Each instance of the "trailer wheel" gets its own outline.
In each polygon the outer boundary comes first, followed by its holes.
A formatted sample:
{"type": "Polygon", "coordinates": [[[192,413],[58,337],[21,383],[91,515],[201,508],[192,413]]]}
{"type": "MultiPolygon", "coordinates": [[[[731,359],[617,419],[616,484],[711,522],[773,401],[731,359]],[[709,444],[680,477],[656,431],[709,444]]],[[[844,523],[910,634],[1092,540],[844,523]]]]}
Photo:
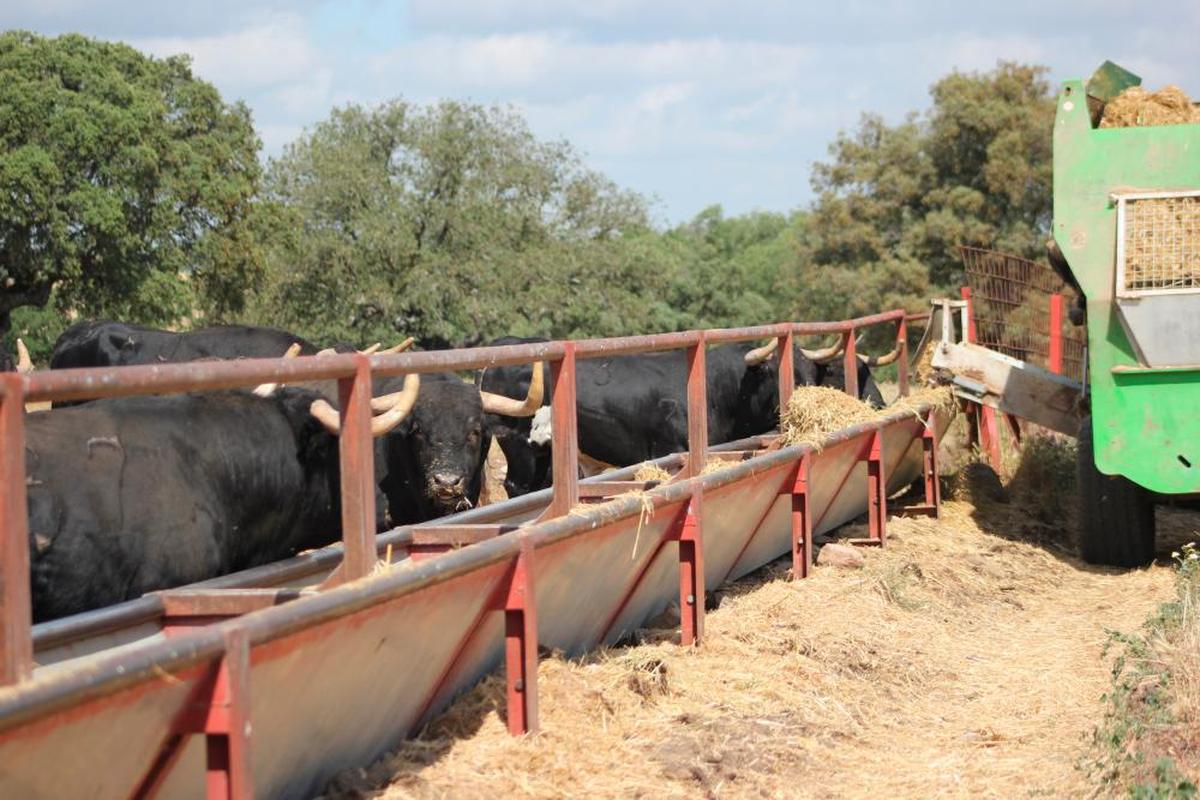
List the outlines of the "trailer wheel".
{"type": "Polygon", "coordinates": [[[1081,555],[1087,563],[1123,567],[1145,566],[1153,560],[1155,543],[1154,504],[1146,490],[1124,477],[1103,475],[1095,466],[1091,417],[1084,420],[1079,432],[1077,455],[1079,502],[1079,530],[1081,555]]]}

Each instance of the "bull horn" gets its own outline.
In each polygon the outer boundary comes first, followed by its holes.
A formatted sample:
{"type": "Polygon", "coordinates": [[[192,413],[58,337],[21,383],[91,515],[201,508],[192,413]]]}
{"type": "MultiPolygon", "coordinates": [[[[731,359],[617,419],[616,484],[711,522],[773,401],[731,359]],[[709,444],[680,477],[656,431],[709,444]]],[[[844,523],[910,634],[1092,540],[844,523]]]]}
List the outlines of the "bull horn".
{"type": "Polygon", "coordinates": [[[393,347],[378,351],[378,355],[388,355],[397,354],[406,351],[414,344],[414,337],[409,337],[393,347]]]}
{"type": "Polygon", "coordinates": [[[370,355],[374,354],[379,350],[381,346],[381,342],[377,342],[362,350],[356,351],[361,355],[370,355]]]}
{"type": "MultiPolygon", "coordinates": [[[[420,381],[420,374],[413,373],[405,376],[403,390],[388,396],[395,398],[388,409],[382,413],[372,417],[370,424],[372,436],[377,437],[387,434],[408,416],[415,404],[419,393],[420,381]]],[[[324,399],[317,399],[310,406],[310,412],[332,435],[340,435],[340,416],[338,411],[324,399]]]]}
{"type": "Polygon", "coordinates": [[[488,413],[512,417],[532,417],[542,405],[544,394],[543,364],[539,361],[534,363],[532,377],[526,398],[522,401],[498,394],[480,391],[483,410],[488,413]]]}
{"type": "Polygon", "coordinates": [[[859,360],[871,367],[885,366],[894,363],[899,356],[901,348],[899,341],[891,352],[878,356],[859,356],[859,360]]]}
{"type": "Polygon", "coordinates": [[[390,409],[372,418],[371,423],[372,435],[377,437],[387,434],[406,418],[411,412],[417,400],[420,386],[420,376],[417,372],[405,375],[403,391],[396,393],[396,400],[390,409]]]}
{"type": "Polygon", "coordinates": [[[18,337],[16,340],[16,345],[18,356],[18,362],[15,370],[20,374],[28,374],[34,372],[34,367],[28,350],[22,339],[18,337]]]}
{"type": "Polygon", "coordinates": [[[337,351],[333,348],[326,348],[318,351],[315,355],[319,357],[329,356],[333,355],[337,355],[337,351]]]}
{"type": "MultiPolygon", "coordinates": [[[[812,351],[800,348],[801,353],[815,363],[826,363],[844,352],[844,337],[840,337],[835,344],[828,347],[812,351]]],[[[855,339],[856,346],[862,343],[863,336],[861,335],[855,339]]]]}
{"type": "MultiPolygon", "coordinates": [[[[279,387],[279,383],[265,383],[256,387],[252,392],[257,396],[266,398],[272,396],[279,387]]],[[[299,353],[301,349],[301,343],[295,342],[288,347],[282,357],[288,359],[295,358],[299,353]]]]}
{"type": "Polygon", "coordinates": [[[774,354],[778,347],[779,342],[778,338],[772,338],[768,344],[745,353],[744,360],[747,366],[754,366],[763,363],[774,354]]]}

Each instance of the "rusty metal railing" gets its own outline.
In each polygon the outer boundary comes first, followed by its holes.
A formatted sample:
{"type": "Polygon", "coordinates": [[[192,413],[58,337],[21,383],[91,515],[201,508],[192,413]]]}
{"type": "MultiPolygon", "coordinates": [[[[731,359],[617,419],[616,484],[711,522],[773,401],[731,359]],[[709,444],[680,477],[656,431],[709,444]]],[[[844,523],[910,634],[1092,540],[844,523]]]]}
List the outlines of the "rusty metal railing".
{"type": "Polygon", "coordinates": [[[688,357],[689,463],[702,465],[706,462],[707,441],[705,349],[708,345],[777,337],[781,406],[789,400],[794,382],[791,354],[795,336],[840,333],[843,341],[847,393],[857,394],[855,338],[856,329],[896,322],[901,391],[907,393],[907,322],[921,317],[898,310],[840,322],[790,323],[650,335],[382,355],[345,354],[316,358],[235,360],[91,369],[69,369],[0,376],[0,525],[4,525],[0,555],[0,685],[15,683],[29,676],[32,666],[23,411],[25,401],[62,401],[238,388],[269,382],[338,381],[341,424],[340,456],[343,558],[327,587],[368,575],[375,563],[373,462],[369,427],[371,377],[472,369],[549,360],[553,387],[552,422],[553,496],[546,518],[563,515],[579,502],[575,408],[575,361],[582,359],[687,348],[688,357]]]}
{"type": "MultiPolygon", "coordinates": [[[[487,538],[460,554],[447,554],[403,574],[385,576],[305,601],[303,613],[239,616],[279,601],[279,590],[232,589],[184,590],[165,597],[166,613],[217,620],[234,618],[229,624],[189,631],[169,649],[142,650],[118,664],[108,659],[91,672],[62,675],[54,688],[54,705],[96,699],[115,685],[200,664],[214,665],[199,704],[224,710],[217,716],[180,719],[138,788],[139,796],[153,795],[189,733],[202,733],[223,743],[215,778],[234,796],[249,786],[248,731],[239,734],[238,724],[249,721],[245,685],[251,649],[341,615],[497,565],[504,568],[501,590],[486,604],[450,663],[457,663],[486,611],[501,611],[505,618],[510,729],[519,733],[537,727],[536,686],[527,685],[536,662],[536,611],[532,605],[531,564],[536,549],[599,528],[600,523],[567,515],[582,495],[574,466],[578,450],[574,392],[576,360],[686,348],[688,367],[689,446],[682,480],[655,492],[648,503],[683,508],[660,542],[678,541],[683,643],[697,642],[703,634],[703,556],[700,549],[704,493],[759,475],[776,474],[798,457],[792,452],[770,453],[701,477],[707,458],[705,349],[708,345],[775,337],[781,403],[788,402],[794,383],[791,354],[796,336],[831,333],[841,335],[848,392],[857,394],[855,332],[862,327],[895,323],[901,392],[907,393],[907,324],[926,316],[894,311],[841,322],[795,323],[631,337],[377,356],[347,355],[330,357],[174,364],[0,376],[0,521],[2,525],[0,682],[19,683],[31,675],[29,569],[22,411],[25,400],[61,400],[230,388],[268,382],[339,381],[341,444],[342,560],[322,589],[363,578],[375,567],[377,547],[374,526],[369,394],[372,377],[550,361],[553,385],[551,454],[555,465],[549,508],[535,531],[487,538]]],[[[869,434],[869,445],[858,458],[867,464],[869,513],[874,544],[882,544],[886,494],[879,422],[860,425],[836,435],[829,444],[869,434]]],[[[782,491],[792,496],[792,541],[795,575],[806,575],[812,550],[806,454],[782,491]]],[[[35,681],[30,691],[0,697],[0,731],[9,729],[40,708],[42,690],[35,681]]],[[[927,425],[923,438],[926,496],[936,502],[936,443],[927,425]]],[[[647,572],[641,571],[605,625],[604,639],[647,572]]],[[[425,711],[453,685],[448,671],[425,700],[425,711]]],[[[624,513],[647,498],[616,501],[624,513]]],[[[725,574],[728,578],[751,543],[749,538],[725,574]]]]}

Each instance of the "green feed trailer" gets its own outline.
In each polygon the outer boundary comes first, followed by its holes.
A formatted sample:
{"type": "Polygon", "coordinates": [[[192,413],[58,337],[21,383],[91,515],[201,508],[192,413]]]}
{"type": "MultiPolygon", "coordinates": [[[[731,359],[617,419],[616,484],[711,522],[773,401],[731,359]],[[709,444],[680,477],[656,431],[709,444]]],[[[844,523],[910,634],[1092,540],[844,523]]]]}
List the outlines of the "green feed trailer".
{"type": "Polygon", "coordinates": [[[1124,566],[1147,564],[1154,556],[1154,501],[1200,494],[1200,123],[1129,127],[1099,127],[1104,105],[1141,79],[1108,62],[1087,82],[1066,80],[1058,96],[1054,135],[1054,209],[1052,259],[1086,298],[1087,370],[1084,382],[1084,418],[1079,437],[1080,528],[1082,553],[1088,562],[1124,566]]]}

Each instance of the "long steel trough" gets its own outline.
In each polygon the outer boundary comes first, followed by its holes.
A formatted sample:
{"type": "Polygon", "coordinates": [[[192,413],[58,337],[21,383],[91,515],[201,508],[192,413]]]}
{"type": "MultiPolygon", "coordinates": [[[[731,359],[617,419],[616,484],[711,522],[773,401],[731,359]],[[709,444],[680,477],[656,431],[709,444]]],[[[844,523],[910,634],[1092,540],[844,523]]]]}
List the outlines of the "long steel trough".
{"type": "MultiPolygon", "coordinates": [[[[342,545],[159,597],[151,597],[33,629],[34,670],[28,677],[0,691],[0,797],[309,797],[340,770],[367,764],[396,745],[485,674],[505,664],[510,730],[537,729],[536,660],[539,646],[572,655],[621,639],[676,600],[683,610],[682,642],[702,637],[704,592],[791,552],[797,577],[807,574],[813,537],[869,512],[873,545],[886,543],[887,498],[924,476],[927,504],[937,509],[935,445],[948,420],[944,413],[922,406],[840,431],[818,452],[806,446],[780,447],[770,435],[727,447],[740,450],[724,469],[694,476],[688,465],[702,463],[706,448],[660,460],[677,475],[655,488],[553,513],[561,490],[498,504],[444,521],[443,531],[480,531],[505,522],[520,526],[442,553],[416,549],[414,541],[438,541],[438,525],[397,530],[371,543],[371,557],[390,548],[393,563],[355,580],[329,581],[345,561],[342,545]],[[172,618],[172,605],[193,610],[172,618]]],[[[601,477],[603,487],[630,476],[626,470],[601,477]]]]}

